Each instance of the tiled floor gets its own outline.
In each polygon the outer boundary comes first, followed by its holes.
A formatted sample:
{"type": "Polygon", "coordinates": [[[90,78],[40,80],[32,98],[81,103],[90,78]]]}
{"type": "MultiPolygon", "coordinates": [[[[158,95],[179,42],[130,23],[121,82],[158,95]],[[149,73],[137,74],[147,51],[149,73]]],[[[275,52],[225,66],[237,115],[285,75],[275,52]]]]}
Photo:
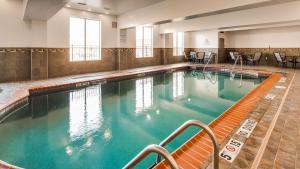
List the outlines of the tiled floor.
{"type": "Polygon", "coordinates": [[[288,93],[286,102],[283,106],[282,110],[275,125],[274,129],[269,140],[261,161],[258,168],[261,169],[267,169],[276,168],[289,169],[300,168],[300,99],[299,95],[300,87],[300,71],[296,71],[296,74],[289,93],[288,93]]]}
{"type": "MultiPolygon", "coordinates": [[[[299,94],[300,86],[300,76],[298,77],[300,70],[297,69],[295,78],[291,85],[290,91],[287,94],[287,98],[284,103],[282,99],[287,90],[274,87],[269,91],[265,93],[259,93],[262,97],[267,93],[271,93],[276,95],[274,100],[261,99],[254,107],[242,107],[242,109],[251,109],[251,113],[235,115],[230,121],[226,127],[219,128],[215,131],[219,142],[222,137],[226,137],[226,133],[240,124],[236,118],[250,118],[255,119],[258,123],[250,138],[246,140],[242,150],[239,155],[233,163],[229,163],[224,160],[220,160],[220,168],[232,168],[236,169],[241,168],[251,168],[256,163],[260,169],[278,168],[289,169],[300,168],[300,98],[299,94]],[[266,140],[266,136],[273,123],[274,122],[275,126],[270,135],[270,139],[266,140]],[[262,159],[258,158],[260,150],[264,150],[263,142],[267,142],[265,151],[262,151],[262,159]],[[280,115],[275,122],[277,112],[280,115]],[[281,104],[283,105],[282,110],[278,110],[281,104]],[[229,124],[236,121],[236,125],[229,124]]],[[[159,70],[170,69],[185,66],[188,64],[175,64],[177,65],[159,66],[122,71],[98,73],[65,77],[47,80],[15,83],[0,83],[0,90],[3,89],[0,93],[0,110],[8,105],[21,98],[28,96],[28,89],[35,88],[59,85],[63,85],[67,83],[76,83],[110,77],[118,77],[127,74],[136,74],[154,70],[159,70]]],[[[192,165],[200,160],[199,159],[205,159],[211,150],[210,141],[203,136],[199,135],[190,143],[183,147],[183,151],[189,150],[191,154],[189,163],[183,160],[178,160],[188,168],[196,168],[192,165]],[[201,139],[203,139],[200,146],[195,144],[195,140],[201,139]],[[194,145],[193,150],[188,148],[194,145]],[[207,152],[205,153],[198,153],[200,152],[207,152]]],[[[251,71],[255,72],[255,70],[277,72],[282,72],[287,78],[287,82],[277,82],[276,85],[288,87],[294,74],[294,70],[262,66],[256,67],[246,67],[247,71],[251,71]]],[[[227,68],[231,65],[210,65],[213,66],[227,68]]],[[[180,150],[175,154],[175,158],[178,158],[178,155],[184,153],[180,150]]],[[[221,148],[229,138],[228,136],[221,144],[221,148]]],[[[254,97],[254,101],[258,99],[254,97]]],[[[199,168],[200,166],[195,167],[199,168]]]]}

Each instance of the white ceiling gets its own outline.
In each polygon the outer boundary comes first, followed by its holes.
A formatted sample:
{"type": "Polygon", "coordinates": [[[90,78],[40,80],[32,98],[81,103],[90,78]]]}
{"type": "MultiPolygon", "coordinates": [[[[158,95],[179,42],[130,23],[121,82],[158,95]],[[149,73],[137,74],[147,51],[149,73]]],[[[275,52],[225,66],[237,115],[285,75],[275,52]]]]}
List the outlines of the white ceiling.
{"type": "Polygon", "coordinates": [[[104,13],[108,13],[112,15],[119,15],[127,12],[133,10],[141,8],[160,2],[165,1],[163,0],[69,0],[71,1],[67,4],[71,8],[83,10],[90,10],[93,12],[104,13]],[[84,3],[88,5],[80,5],[77,3],[84,3]]]}

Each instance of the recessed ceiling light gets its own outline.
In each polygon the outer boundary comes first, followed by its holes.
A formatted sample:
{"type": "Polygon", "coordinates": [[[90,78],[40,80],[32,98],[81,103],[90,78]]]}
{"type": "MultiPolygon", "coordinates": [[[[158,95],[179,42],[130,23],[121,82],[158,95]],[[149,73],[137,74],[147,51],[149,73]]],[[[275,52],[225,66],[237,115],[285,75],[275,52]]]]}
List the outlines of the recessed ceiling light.
{"type": "Polygon", "coordinates": [[[66,7],[71,8],[71,5],[67,4],[66,7]]]}
{"type": "Polygon", "coordinates": [[[91,11],[90,7],[88,10],[89,11],[91,11]]]}
{"type": "Polygon", "coordinates": [[[110,12],[106,12],[104,13],[108,15],[109,13],[110,12]]]}

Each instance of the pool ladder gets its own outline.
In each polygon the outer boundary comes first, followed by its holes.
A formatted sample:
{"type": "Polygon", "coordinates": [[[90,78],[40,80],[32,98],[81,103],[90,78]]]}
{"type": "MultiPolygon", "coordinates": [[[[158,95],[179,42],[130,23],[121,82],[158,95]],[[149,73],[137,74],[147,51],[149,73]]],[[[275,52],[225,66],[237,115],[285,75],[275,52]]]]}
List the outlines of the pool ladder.
{"type": "Polygon", "coordinates": [[[164,147],[178,136],[183,133],[186,129],[192,126],[195,126],[203,129],[209,136],[212,141],[213,147],[213,157],[212,168],[215,169],[219,169],[219,147],[217,143],[216,138],[214,134],[210,128],[205,124],[199,121],[195,120],[189,120],[183,124],[172,133],[164,140],[158,145],[149,145],[136,156],[127,164],[122,168],[125,169],[131,169],[141,162],[147,156],[152,153],[156,153],[157,155],[156,161],[154,165],[149,168],[153,168],[154,167],[162,161],[161,157],[165,157],[164,158],[169,164],[172,169],[179,169],[178,165],[175,160],[171,155],[164,147]]]}

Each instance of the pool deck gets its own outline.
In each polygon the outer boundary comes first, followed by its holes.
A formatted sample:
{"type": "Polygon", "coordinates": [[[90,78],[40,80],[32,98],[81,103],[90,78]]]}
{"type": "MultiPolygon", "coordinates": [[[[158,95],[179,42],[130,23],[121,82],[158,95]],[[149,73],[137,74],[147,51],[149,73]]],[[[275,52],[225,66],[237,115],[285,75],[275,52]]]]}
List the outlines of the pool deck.
{"type": "MultiPolygon", "coordinates": [[[[300,70],[286,69],[264,66],[245,66],[245,71],[252,72],[273,72],[273,74],[258,87],[225,112],[222,116],[209,125],[215,133],[221,149],[230,138],[235,138],[245,143],[241,151],[232,164],[224,160],[220,160],[220,168],[224,169],[235,168],[243,168],[247,169],[254,168],[266,169],[273,168],[283,168],[285,169],[300,168],[300,98],[299,94],[300,86],[300,77],[296,77],[300,70]],[[237,138],[236,131],[247,117],[259,122],[249,138],[237,138]],[[267,94],[271,94],[275,95],[275,99],[267,99],[263,97],[267,94]],[[286,81],[279,81],[282,76],[286,77],[286,81]]],[[[104,79],[114,78],[145,73],[151,71],[161,71],[183,67],[191,65],[186,63],[180,64],[157,66],[127,70],[79,75],[36,81],[5,83],[0,83],[0,108],[0,114],[17,102],[25,98],[29,95],[29,90],[38,90],[42,88],[47,88],[55,86],[59,86],[63,87],[70,84],[75,84],[104,79]]],[[[210,167],[210,155],[212,150],[210,141],[206,135],[200,132],[188,142],[174,152],[173,155],[182,168],[205,168],[210,167]]],[[[218,64],[214,65],[210,65],[210,67],[221,68],[230,68],[229,64],[218,64]]],[[[156,168],[168,168],[163,162],[156,168]]],[[[192,65],[193,66],[202,66],[200,65],[192,65]]]]}

